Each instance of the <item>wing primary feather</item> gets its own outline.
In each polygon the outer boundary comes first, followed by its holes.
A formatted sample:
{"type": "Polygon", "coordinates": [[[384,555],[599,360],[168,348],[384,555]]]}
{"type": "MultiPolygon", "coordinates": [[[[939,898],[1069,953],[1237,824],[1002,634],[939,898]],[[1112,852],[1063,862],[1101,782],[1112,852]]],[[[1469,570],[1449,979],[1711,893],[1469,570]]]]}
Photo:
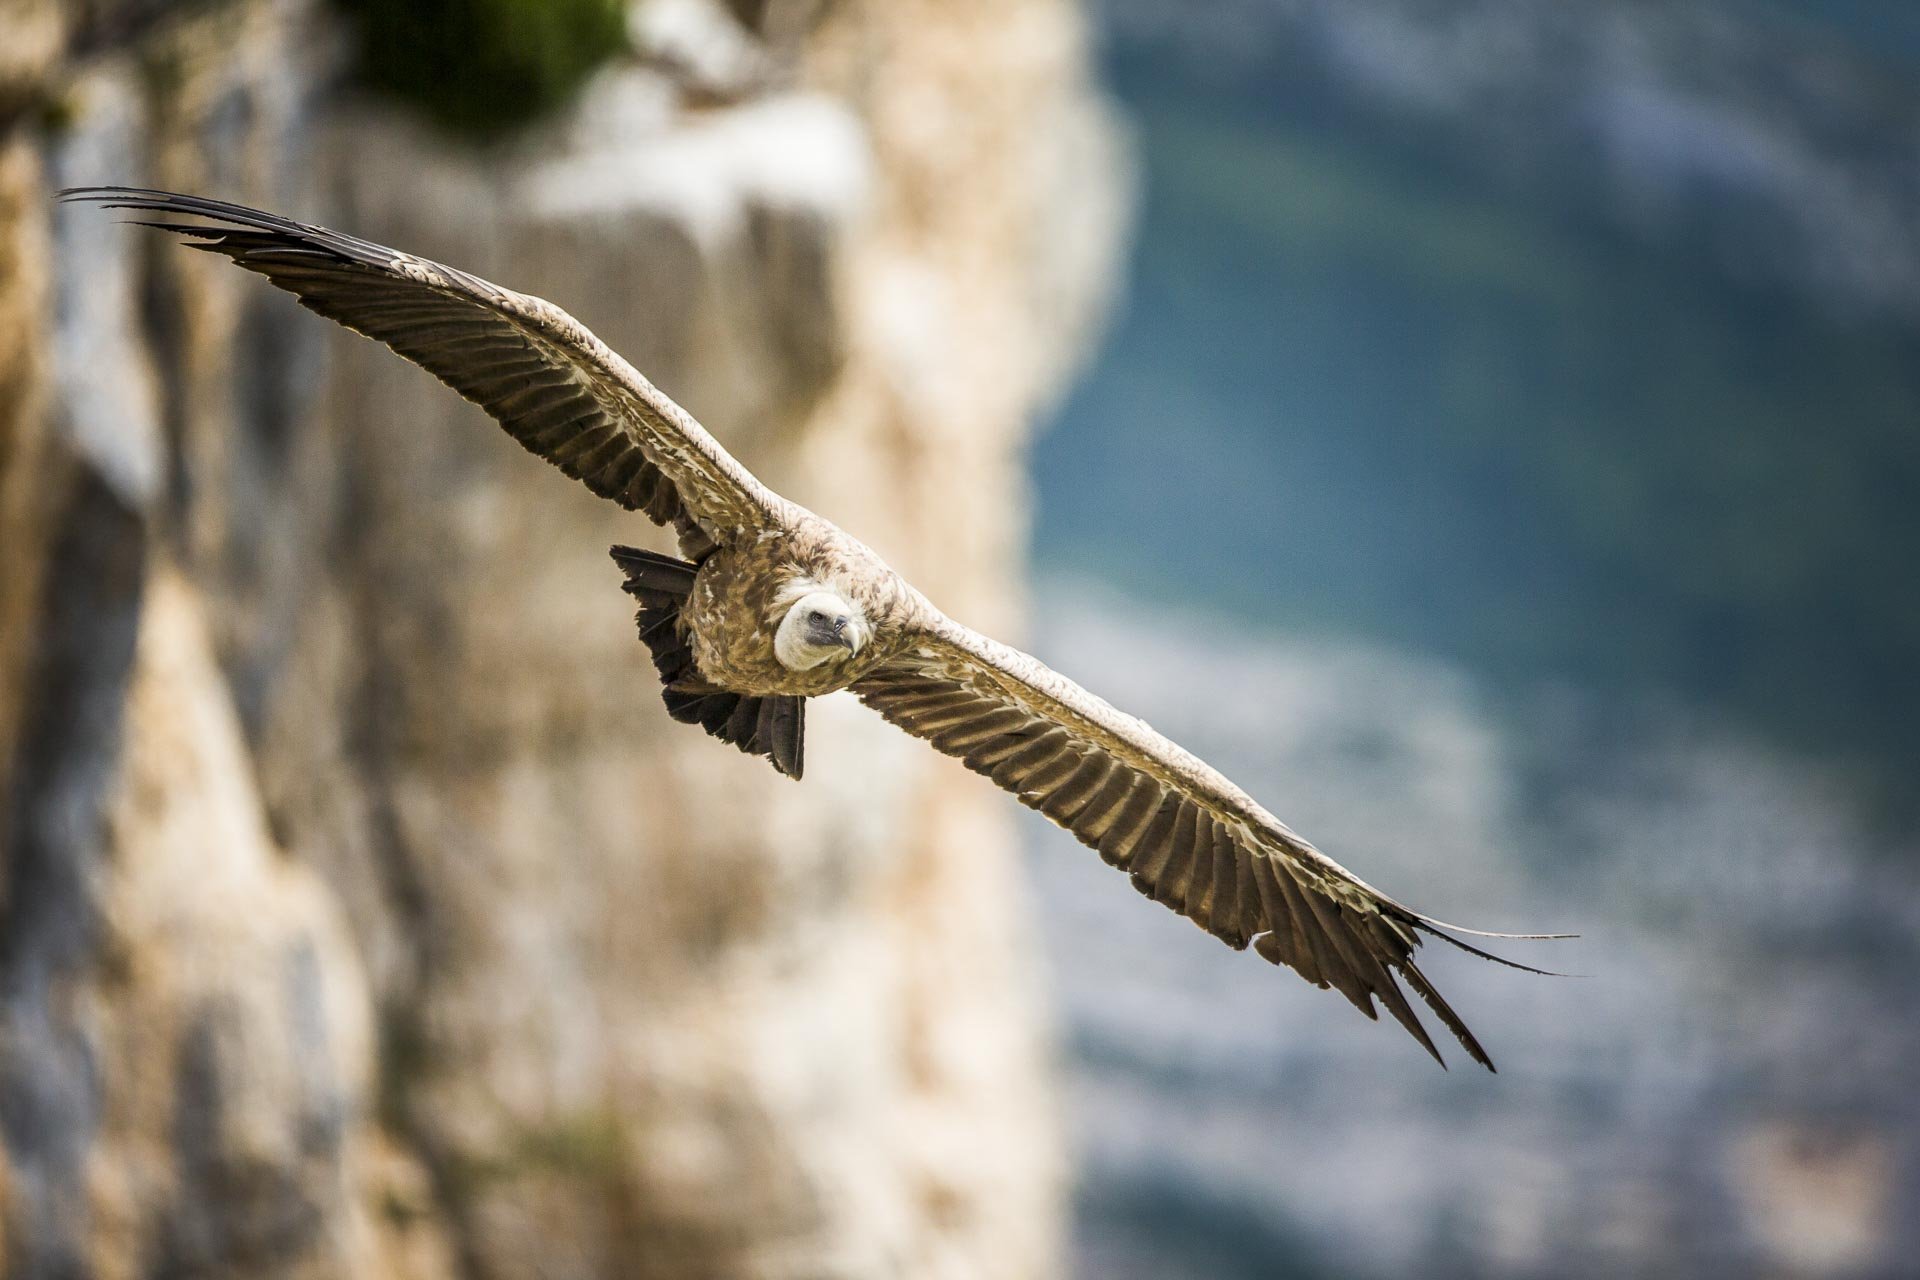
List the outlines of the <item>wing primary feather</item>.
{"type": "Polygon", "coordinates": [[[1111,770],[1115,767],[1110,757],[1103,754],[1091,754],[1086,757],[1070,776],[1043,805],[1042,813],[1066,828],[1104,788],[1111,770]]]}
{"type": "Polygon", "coordinates": [[[1290,965],[1308,981],[1324,988],[1329,985],[1321,973],[1299,923],[1293,917],[1292,907],[1280,886],[1280,878],[1288,874],[1276,866],[1270,857],[1256,853],[1251,860],[1256,890],[1265,908],[1267,931],[1254,940],[1255,951],[1272,963],[1290,965]]]}
{"type": "Polygon", "coordinates": [[[1166,866],[1171,869],[1171,878],[1182,881],[1182,912],[1205,927],[1200,900],[1192,891],[1194,873],[1200,860],[1210,858],[1210,846],[1198,839],[1207,817],[1201,807],[1184,801],[1180,806],[1179,819],[1168,834],[1166,866]]]}
{"type": "Polygon", "coordinates": [[[1021,750],[1000,763],[991,774],[997,783],[1025,797],[1038,798],[1049,792],[1059,782],[1064,780],[1079,763],[1079,758],[1070,749],[1070,739],[1063,729],[1054,728],[1032,740],[1021,750]]]}
{"type": "Polygon", "coordinates": [[[1269,863],[1273,878],[1287,906],[1295,937],[1304,954],[1311,956],[1324,985],[1340,987],[1343,974],[1329,940],[1324,938],[1317,919],[1291,869],[1275,861],[1269,863]]]}
{"type": "Polygon", "coordinates": [[[1415,964],[1410,959],[1401,962],[1397,967],[1417,993],[1455,1037],[1472,1058],[1492,1073],[1497,1073],[1497,1068],[1490,1056],[1470,1030],[1415,964]]]}
{"type": "Polygon", "coordinates": [[[1257,853],[1241,848],[1230,827],[1225,824],[1216,824],[1216,836],[1232,845],[1236,851],[1236,895],[1240,909],[1240,934],[1243,947],[1269,926],[1265,919],[1264,906],[1257,883],[1257,864],[1263,860],[1257,853]]]}
{"type": "Polygon", "coordinates": [[[1510,933],[1479,930],[1456,925],[1414,912],[1395,902],[1395,908],[1429,931],[1441,931],[1499,940],[1526,941],[1538,940],[1543,941],[1574,940],[1582,936],[1575,933],[1510,933]]]}
{"type": "Polygon", "coordinates": [[[1380,975],[1374,989],[1394,1017],[1416,1040],[1443,1069],[1450,1069],[1444,1057],[1405,998],[1391,972],[1379,964],[1376,959],[1373,968],[1380,975]]]}
{"type": "Polygon", "coordinates": [[[943,684],[932,688],[908,688],[876,696],[875,703],[889,712],[904,715],[917,715],[933,709],[978,701],[980,696],[965,686],[943,684]]]}
{"type": "Polygon", "coordinates": [[[1050,731],[1057,732],[1053,727],[1030,717],[1021,725],[969,750],[966,754],[967,763],[987,770],[1021,754],[1038,738],[1050,731]]]}
{"type": "Polygon", "coordinates": [[[1084,842],[1093,845],[1118,816],[1118,811],[1132,790],[1139,776],[1114,762],[1104,783],[1075,817],[1069,829],[1084,842]]]}
{"type": "Polygon", "coordinates": [[[950,728],[936,737],[935,742],[939,748],[952,754],[967,754],[967,749],[1017,728],[1031,719],[1017,709],[1006,708],[984,712],[976,711],[972,717],[950,728]]]}
{"type": "Polygon", "coordinates": [[[1440,929],[1427,924],[1423,918],[1414,917],[1413,924],[1423,932],[1465,952],[1500,965],[1541,976],[1568,978],[1580,976],[1535,967],[1500,956],[1463,941],[1440,929]]]}
{"type": "Polygon", "coordinates": [[[1097,821],[1083,830],[1082,838],[1094,846],[1111,865],[1122,866],[1133,844],[1157,819],[1166,797],[1165,791],[1156,783],[1135,775],[1131,787],[1108,821],[1097,821]]]}
{"type": "Polygon", "coordinates": [[[1364,979],[1364,962],[1348,943],[1346,931],[1338,918],[1339,906],[1313,888],[1295,885],[1319,929],[1319,935],[1326,945],[1322,950],[1323,967],[1334,977],[1335,984],[1369,1019],[1378,1019],[1371,997],[1371,984],[1364,979]]]}
{"type": "Polygon", "coordinates": [[[1111,864],[1124,869],[1130,867],[1137,856],[1152,857],[1159,849],[1172,849],[1175,826],[1185,806],[1177,795],[1155,789],[1161,796],[1149,821],[1134,826],[1131,832],[1116,838],[1110,833],[1110,845],[1103,844],[1101,852],[1111,864]]]}
{"type": "Polygon", "coordinates": [[[971,723],[982,711],[979,700],[968,696],[943,706],[914,713],[911,718],[915,732],[932,739],[950,729],[971,723]]]}
{"type": "Polygon", "coordinates": [[[1170,862],[1175,858],[1176,844],[1172,839],[1165,839],[1146,849],[1131,861],[1130,875],[1135,888],[1148,897],[1156,897],[1156,889],[1166,875],[1170,862]]]}
{"type": "Polygon", "coordinates": [[[1206,914],[1214,888],[1215,862],[1210,847],[1204,848],[1195,847],[1190,849],[1187,859],[1187,873],[1181,891],[1181,905],[1177,908],[1204,927],[1206,914]]]}
{"type": "Polygon", "coordinates": [[[1245,949],[1249,935],[1242,925],[1244,910],[1239,896],[1243,886],[1239,868],[1245,858],[1219,825],[1204,815],[1200,815],[1195,832],[1195,848],[1211,848],[1214,864],[1214,875],[1207,920],[1202,923],[1211,932],[1236,950],[1245,949]]]}
{"type": "Polygon", "coordinates": [[[1325,930],[1348,964],[1357,973],[1368,988],[1445,1070],[1447,1064],[1405,999],[1393,977],[1381,963],[1367,937],[1363,937],[1354,911],[1346,905],[1314,894],[1310,900],[1325,930]]]}

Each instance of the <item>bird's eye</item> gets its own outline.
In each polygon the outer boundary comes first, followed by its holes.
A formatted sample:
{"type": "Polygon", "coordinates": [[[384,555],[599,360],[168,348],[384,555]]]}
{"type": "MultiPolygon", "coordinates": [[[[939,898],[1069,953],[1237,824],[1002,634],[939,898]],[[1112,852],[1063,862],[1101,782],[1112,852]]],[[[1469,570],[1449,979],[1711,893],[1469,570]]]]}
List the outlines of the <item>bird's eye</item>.
{"type": "Polygon", "coordinates": [[[825,616],[821,611],[815,610],[809,614],[809,622],[817,624],[825,621],[825,616]]]}

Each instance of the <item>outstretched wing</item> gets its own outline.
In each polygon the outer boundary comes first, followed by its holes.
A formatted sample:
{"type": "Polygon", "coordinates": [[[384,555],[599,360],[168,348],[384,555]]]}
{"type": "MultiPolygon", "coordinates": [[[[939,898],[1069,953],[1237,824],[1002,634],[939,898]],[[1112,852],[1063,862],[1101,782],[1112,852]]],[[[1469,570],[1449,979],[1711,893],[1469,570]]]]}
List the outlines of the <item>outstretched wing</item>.
{"type": "Polygon", "coordinates": [[[309,309],[386,345],[486,410],[521,444],[604,496],[676,530],[683,553],[696,560],[719,544],[745,539],[778,522],[783,504],[689,415],[571,316],[544,300],[505,289],[458,270],[330,230],[225,202],[147,189],[100,187],[63,191],[60,199],[189,218],[142,223],[182,235],[196,248],[219,253],[293,294],[309,309]]]}
{"type": "Polygon", "coordinates": [[[854,685],[856,695],[890,721],[989,778],[1130,874],[1136,888],[1189,918],[1237,950],[1252,947],[1274,964],[1285,964],[1322,988],[1334,987],[1373,1019],[1375,998],[1444,1066],[1444,1061],[1406,998],[1395,974],[1420,996],[1477,1062],[1494,1069],[1486,1051],[1413,961],[1424,933],[1497,961],[1369,886],[1296,835],[1222,775],[1138,719],[1123,714],[1031,657],[929,611],[911,648],[854,685]]]}

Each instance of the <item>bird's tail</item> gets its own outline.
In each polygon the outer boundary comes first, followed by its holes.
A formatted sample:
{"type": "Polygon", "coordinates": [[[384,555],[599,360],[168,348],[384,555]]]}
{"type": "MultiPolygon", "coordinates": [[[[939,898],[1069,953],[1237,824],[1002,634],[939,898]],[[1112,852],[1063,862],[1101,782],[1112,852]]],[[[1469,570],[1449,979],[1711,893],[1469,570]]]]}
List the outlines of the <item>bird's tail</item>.
{"type": "Polygon", "coordinates": [[[697,570],[696,566],[674,557],[630,547],[617,545],[611,548],[612,557],[626,575],[625,591],[646,603],[655,602],[676,607],[691,592],[697,570]]]}
{"type": "Polygon", "coordinates": [[[798,779],[803,772],[805,698],[782,695],[754,697],[721,689],[706,681],[699,671],[681,619],[682,606],[693,589],[697,566],[672,557],[630,547],[614,546],[610,553],[627,577],[622,589],[639,601],[638,623],[641,639],[647,644],[663,686],[663,697],[671,717],[684,723],[699,724],[713,735],[749,754],[765,756],[779,773],[798,779]]]}

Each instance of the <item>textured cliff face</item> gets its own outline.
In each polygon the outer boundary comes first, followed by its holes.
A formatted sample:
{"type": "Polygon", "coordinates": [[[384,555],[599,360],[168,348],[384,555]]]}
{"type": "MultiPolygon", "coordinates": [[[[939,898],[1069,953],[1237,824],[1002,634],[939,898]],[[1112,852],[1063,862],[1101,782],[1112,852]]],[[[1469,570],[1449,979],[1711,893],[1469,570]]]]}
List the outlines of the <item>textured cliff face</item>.
{"type": "Polygon", "coordinates": [[[990,791],[838,697],[816,704],[803,786],[666,720],[605,546],[657,535],[531,458],[433,380],[227,267],[45,201],[64,182],[151,181],[280,207],[449,260],[566,305],[681,400],[770,482],[858,531],[951,610],[997,627],[1015,619],[1022,433],[1069,364],[1113,245],[1113,140],[1082,78],[1080,30],[1070,5],[644,5],[634,19],[647,59],[605,70],[567,116],[478,154],[336,89],[333,23],[300,0],[264,1],[163,20],[82,61],[54,34],[37,64],[3,74],[60,110],[17,113],[0,151],[0,758],[8,773],[0,959],[0,1219],[10,1274],[1041,1275],[1054,1264],[1060,1172],[1009,815],[990,791]],[[1090,223],[1061,222],[1063,183],[1090,223]]]}

